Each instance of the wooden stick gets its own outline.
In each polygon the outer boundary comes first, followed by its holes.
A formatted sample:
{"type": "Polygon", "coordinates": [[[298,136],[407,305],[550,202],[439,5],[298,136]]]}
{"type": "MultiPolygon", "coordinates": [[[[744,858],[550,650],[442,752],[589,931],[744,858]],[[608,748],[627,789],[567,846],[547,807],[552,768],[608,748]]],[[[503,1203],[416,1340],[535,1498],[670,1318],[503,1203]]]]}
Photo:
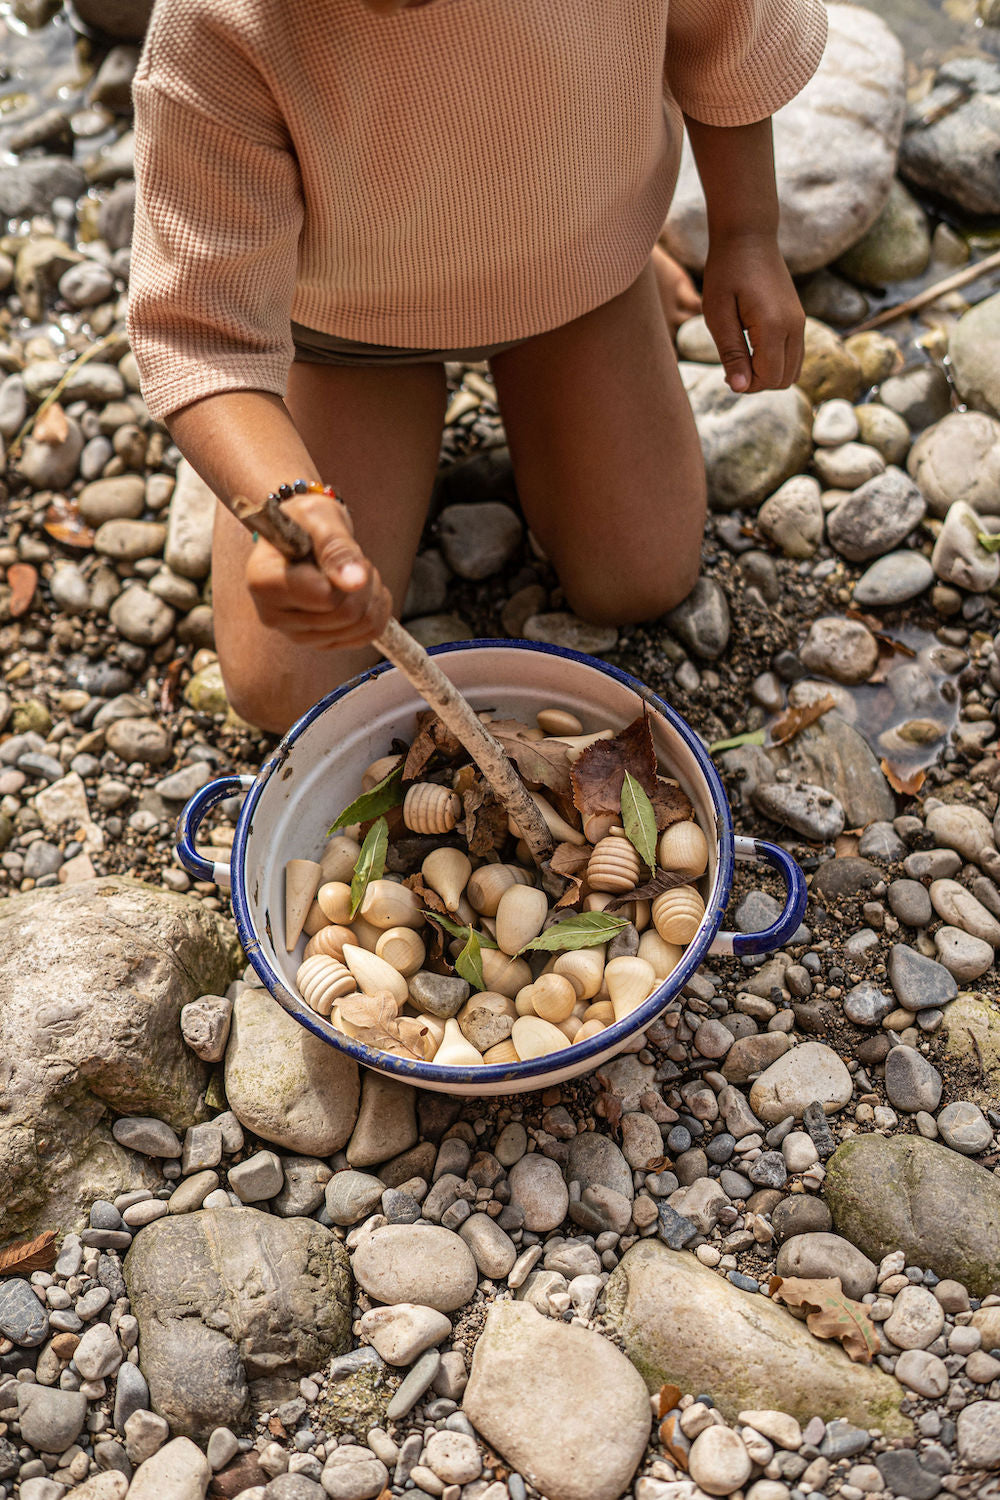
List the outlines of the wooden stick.
{"type": "Polygon", "coordinates": [[[902,302],[879,313],[851,330],[850,335],[872,330],[923,308],[940,296],[957,289],[1000,267],[1000,250],[981,260],[969,265],[937,282],[902,302]]]}
{"type": "MultiPolygon", "coordinates": [[[[553,841],[536,805],[501,745],[489,732],[466,699],[412,635],[393,616],[373,645],[405,676],[467,750],[505,806],[530,849],[533,859],[543,872],[553,850],[553,841]]],[[[237,496],[230,503],[231,512],[250,530],[263,537],[291,561],[302,561],[313,554],[309,536],[278,502],[269,498],[262,507],[256,508],[245,497],[237,496]]],[[[559,880],[559,895],[565,884],[559,880]]]]}

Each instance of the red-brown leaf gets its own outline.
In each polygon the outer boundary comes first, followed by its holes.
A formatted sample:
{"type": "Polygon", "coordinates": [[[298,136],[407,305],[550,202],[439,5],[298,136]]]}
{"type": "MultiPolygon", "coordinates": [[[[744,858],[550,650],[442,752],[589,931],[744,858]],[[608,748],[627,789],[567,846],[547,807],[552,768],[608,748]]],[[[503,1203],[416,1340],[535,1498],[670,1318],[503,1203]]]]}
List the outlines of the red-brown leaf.
{"type": "Polygon", "coordinates": [[[427,709],[416,714],[416,732],[405,761],[402,780],[409,781],[418,779],[436,754],[449,763],[468,757],[464,748],[433,710],[427,709]]]}
{"type": "Polygon", "coordinates": [[[915,796],[921,789],[926,778],[926,768],[917,769],[908,774],[895,767],[887,760],[883,758],[880,763],[882,771],[893,790],[897,793],[904,796],[915,796]]]}
{"type": "Polygon", "coordinates": [[[770,731],[771,742],[775,745],[784,745],[796,736],[802,729],[815,722],[828,711],[836,706],[836,701],[831,693],[825,695],[811,703],[803,705],[788,706],[772,725],[770,731]]]}
{"type": "Polygon", "coordinates": [[[629,772],[652,798],[657,788],[657,766],[647,714],[643,713],[612,739],[599,740],[586,747],[572,765],[573,800],[582,817],[611,813],[620,814],[621,793],[625,772],[629,772]]]}
{"type": "Polygon", "coordinates": [[[848,1298],[843,1292],[840,1278],[784,1278],[775,1275],[769,1279],[769,1292],[772,1300],[800,1309],[806,1316],[806,1326],[815,1337],[839,1341],[852,1361],[869,1364],[880,1351],[879,1335],[866,1305],[848,1298]]]}
{"type": "Polygon", "coordinates": [[[7,583],[11,590],[9,605],[11,618],[17,618],[28,612],[37,589],[38,575],[37,570],[30,564],[18,562],[10,565],[7,570],[7,583]]]}
{"type": "Polygon", "coordinates": [[[466,828],[465,837],[470,855],[482,857],[502,848],[508,836],[508,820],[506,806],[493,791],[482,775],[477,772],[471,779],[464,778],[467,783],[461,792],[466,828]]]}
{"type": "Polygon", "coordinates": [[[48,1271],[54,1266],[56,1259],[55,1239],[56,1235],[54,1231],[45,1231],[33,1240],[14,1242],[0,1250],[0,1275],[29,1274],[35,1271],[48,1271]]]}
{"type": "Polygon", "coordinates": [[[592,850],[590,845],[577,845],[565,842],[557,845],[548,863],[551,870],[568,881],[567,887],[556,903],[556,910],[577,905],[585,892],[585,874],[592,850]]]}
{"type": "Polygon", "coordinates": [[[32,435],[38,442],[57,447],[65,441],[69,433],[68,420],[62,407],[58,402],[54,402],[41,412],[35,421],[32,435]]]}
{"type": "Polygon", "coordinates": [[[76,502],[57,495],[45,511],[43,526],[46,533],[54,540],[64,545],[78,549],[88,550],[92,548],[95,534],[81,519],[76,502]]]}
{"type": "Polygon", "coordinates": [[[516,766],[523,779],[535,788],[544,786],[554,793],[569,797],[572,791],[567,746],[556,740],[530,738],[528,728],[516,720],[491,721],[487,727],[516,766]]]}

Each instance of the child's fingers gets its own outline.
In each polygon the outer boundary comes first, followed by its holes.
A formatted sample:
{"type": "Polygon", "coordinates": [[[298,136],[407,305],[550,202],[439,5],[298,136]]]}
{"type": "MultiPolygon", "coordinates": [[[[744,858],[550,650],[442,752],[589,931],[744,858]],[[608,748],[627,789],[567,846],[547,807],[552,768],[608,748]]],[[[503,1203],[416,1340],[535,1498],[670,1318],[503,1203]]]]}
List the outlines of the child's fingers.
{"type": "Polygon", "coordinates": [[[335,587],[346,592],[362,590],[369,584],[373,571],[372,566],[354,539],[348,513],[340,503],[325,496],[307,496],[290,503],[288,509],[306,530],[310,536],[317,565],[335,587]]]}
{"type": "Polygon", "coordinates": [[[782,328],[770,328],[761,332],[758,339],[754,344],[752,361],[753,379],[750,390],[779,389],[784,385],[786,337],[782,328]]]}
{"type": "Polygon", "coordinates": [[[710,326],[710,331],[716,344],[727,382],[733,391],[742,392],[749,388],[753,374],[750,355],[736,302],[734,298],[721,313],[717,312],[710,326]]]}

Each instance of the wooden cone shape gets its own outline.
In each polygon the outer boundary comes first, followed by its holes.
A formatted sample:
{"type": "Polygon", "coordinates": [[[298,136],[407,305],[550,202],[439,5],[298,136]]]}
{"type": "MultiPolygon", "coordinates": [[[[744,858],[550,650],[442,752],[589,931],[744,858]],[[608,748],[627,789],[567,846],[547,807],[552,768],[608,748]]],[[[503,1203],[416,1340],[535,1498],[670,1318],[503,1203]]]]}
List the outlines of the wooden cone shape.
{"type": "Polygon", "coordinates": [[[292,952],[301,934],[321,880],[321,865],[315,861],[303,859],[291,859],[285,865],[285,944],[287,952],[292,952]]]}

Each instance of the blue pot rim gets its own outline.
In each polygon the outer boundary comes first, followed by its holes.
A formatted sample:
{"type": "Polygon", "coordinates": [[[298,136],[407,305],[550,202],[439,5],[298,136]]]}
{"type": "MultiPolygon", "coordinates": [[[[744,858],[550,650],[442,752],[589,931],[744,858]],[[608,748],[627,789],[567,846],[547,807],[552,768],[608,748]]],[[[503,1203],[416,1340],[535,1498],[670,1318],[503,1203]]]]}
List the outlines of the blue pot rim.
{"type": "MultiPolygon", "coordinates": [[[[281,770],[295,743],[313,723],[355,689],[396,668],[383,661],[320,699],[294,724],[264,763],[245,799],[236,827],[231,864],[231,898],[239,937],[251,965],[272,996],[309,1031],[363,1065],[416,1085],[424,1083],[471,1085],[484,1092],[503,1094],[503,1084],[538,1079],[540,1086],[553,1073],[569,1065],[560,1052],[513,1064],[458,1067],[405,1059],[369,1047],[339,1032],[293,993],[263,955],[245,894],[245,861],[254,812],[272,777],[281,770]]],[[[675,970],[636,1010],[591,1038],[572,1047],[577,1072],[625,1039],[646,1029],[685,987],[708,953],[721,926],[732,887],[735,860],[732,816],[725,790],[705,746],[687,721],[647,686],[627,672],[593,656],[567,648],[521,639],[478,638],[431,647],[429,654],[438,657],[471,650],[521,650],[568,660],[591,668],[631,690],[677,732],[695,758],[708,787],[715,812],[718,859],[714,904],[707,909],[699,932],[675,970]]]]}

